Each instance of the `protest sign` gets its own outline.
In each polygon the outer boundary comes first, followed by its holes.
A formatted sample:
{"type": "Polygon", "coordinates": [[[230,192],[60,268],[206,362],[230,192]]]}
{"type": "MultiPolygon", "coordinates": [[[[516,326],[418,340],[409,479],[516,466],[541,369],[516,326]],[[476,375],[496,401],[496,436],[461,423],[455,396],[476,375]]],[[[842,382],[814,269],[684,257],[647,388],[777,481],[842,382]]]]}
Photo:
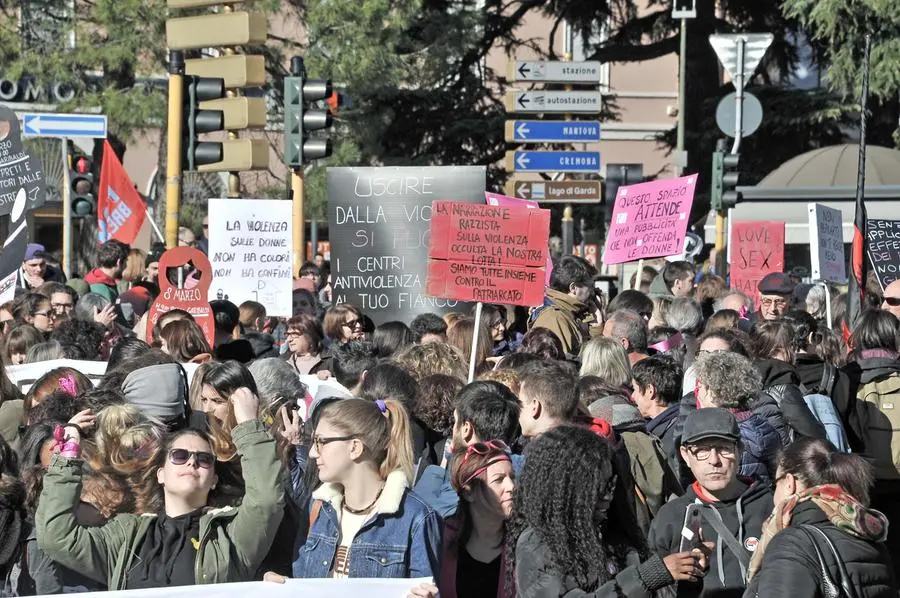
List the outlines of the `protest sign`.
{"type": "Polygon", "coordinates": [[[811,273],[813,280],[820,280],[844,284],[847,280],[843,235],[842,212],[838,209],[830,208],[820,204],[810,203],[808,207],[809,212],[810,234],[811,273]]]}
{"type": "Polygon", "coordinates": [[[436,199],[484,204],[485,167],[426,167],[392,168],[328,168],[329,234],[332,251],[332,286],[334,303],[351,303],[361,308],[376,324],[393,320],[409,321],[420,313],[468,312],[469,307],[457,301],[427,296],[425,290],[432,204],[436,199]]]}
{"type": "Polygon", "coordinates": [[[18,279],[18,267],[9,274],[1,279],[0,280],[0,305],[14,300],[17,281],[18,279]]]}
{"type": "Polygon", "coordinates": [[[214,285],[210,287],[209,300],[226,299],[237,305],[249,300],[263,304],[269,316],[292,317],[292,277],[301,264],[292,265],[292,202],[282,200],[233,199],[209,199],[209,258],[213,268],[214,285]]]}
{"type": "Polygon", "coordinates": [[[531,306],[543,303],[545,269],[548,247],[550,214],[549,210],[477,205],[456,202],[436,201],[433,207],[428,262],[427,293],[432,296],[470,301],[531,306]]]}
{"type": "Polygon", "coordinates": [[[900,279],[900,221],[892,220],[868,219],[866,229],[866,249],[874,272],[883,291],[893,281],[900,279]]]}
{"type": "Polygon", "coordinates": [[[43,205],[46,199],[46,186],[41,161],[25,150],[21,138],[18,118],[10,108],[0,105],[0,216],[9,215],[7,235],[0,250],[0,279],[7,285],[11,275],[19,269],[23,260],[28,239],[27,216],[32,210],[43,205]]]}
{"type": "Polygon", "coordinates": [[[204,333],[211,348],[215,343],[215,335],[213,314],[207,299],[212,279],[212,270],[208,257],[198,249],[191,247],[176,247],[166,251],[160,258],[158,281],[160,292],[150,309],[147,321],[146,339],[149,344],[153,342],[153,328],[161,315],[173,309],[180,309],[191,314],[204,333]],[[181,289],[169,279],[179,267],[185,267],[184,283],[181,289]]]}
{"type": "Polygon", "coordinates": [[[697,180],[697,174],[674,179],[660,180],[619,187],[603,259],[604,264],[611,265],[644,259],[674,255],[682,251],[697,180]]]}
{"type": "Polygon", "coordinates": [[[732,225],[730,278],[731,288],[743,292],[757,304],[759,281],[771,272],[784,272],[785,226],[784,221],[751,221],[749,222],[733,222],[732,225]]]}
{"type": "MultiPolygon", "coordinates": [[[[514,207],[525,207],[529,209],[539,209],[539,204],[535,201],[516,198],[490,192],[485,192],[485,199],[487,204],[493,206],[514,207]]],[[[548,251],[545,269],[545,286],[549,286],[553,267],[553,263],[548,251]]],[[[593,263],[596,267],[596,255],[593,263]]]]}
{"type": "Polygon", "coordinates": [[[295,598],[299,596],[308,596],[318,598],[355,598],[361,596],[368,598],[406,598],[412,589],[423,583],[433,583],[432,578],[380,579],[372,578],[355,578],[353,579],[286,579],[284,583],[260,582],[224,583],[163,587],[147,589],[89,592],[82,593],[79,598],[243,598],[262,595],[268,598],[295,598]]]}

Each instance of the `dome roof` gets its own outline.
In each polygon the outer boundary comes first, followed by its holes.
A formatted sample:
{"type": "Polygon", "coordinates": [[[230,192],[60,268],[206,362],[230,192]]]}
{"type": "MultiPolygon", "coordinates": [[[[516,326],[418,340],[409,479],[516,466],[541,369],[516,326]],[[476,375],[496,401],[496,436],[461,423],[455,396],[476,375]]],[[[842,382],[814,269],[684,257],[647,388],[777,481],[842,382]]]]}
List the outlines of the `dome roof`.
{"type": "MultiPolygon", "coordinates": [[[[858,166],[858,144],[843,144],[817,149],[792,158],[774,170],[757,184],[756,188],[777,188],[856,187],[858,166]]],[[[900,151],[879,146],[868,146],[866,154],[866,187],[887,186],[900,186],[900,151]]]]}

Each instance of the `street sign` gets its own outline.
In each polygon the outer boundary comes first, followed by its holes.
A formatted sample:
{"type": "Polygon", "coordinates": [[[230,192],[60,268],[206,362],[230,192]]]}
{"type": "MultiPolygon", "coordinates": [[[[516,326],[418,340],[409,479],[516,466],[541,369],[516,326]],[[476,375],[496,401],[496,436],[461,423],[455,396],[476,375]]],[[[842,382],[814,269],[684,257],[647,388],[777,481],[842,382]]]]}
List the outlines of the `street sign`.
{"type": "Polygon", "coordinates": [[[692,19],[696,18],[696,0],[674,0],[672,8],[672,19],[692,19]]]}
{"type": "Polygon", "coordinates": [[[513,90],[506,93],[504,101],[507,112],[525,112],[538,113],[542,112],[557,113],[599,113],[602,108],[602,94],[598,91],[529,91],[513,90]]]}
{"type": "Polygon", "coordinates": [[[561,202],[559,203],[577,202],[584,203],[601,201],[601,181],[523,181],[512,179],[506,183],[506,193],[510,196],[545,203],[561,202]]]}
{"type": "MultiPolygon", "coordinates": [[[[742,136],[748,136],[754,133],[761,124],[763,116],[763,109],[761,104],[755,96],[748,92],[743,92],[742,122],[742,136]]],[[[716,109],[716,121],[719,128],[724,134],[730,137],[734,137],[736,130],[736,93],[732,92],[721,99],[716,109]]]]}
{"type": "Polygon", "coordinates": [[[506,152],[506,171],[511,172],[567,172],[594,173],[600,170],[600,153],[592,151],[581,152],[577,151],[516,151],[514,152],[506,152]]]}
{"type": "Polygon", "coordinates": [[[516,143],[592,143],[600,141],[600,123],[596,121],[554,121],[516,120],[506,122],[505,131],[505,141],[516,143]]]}
{"type": "Polygon", "coordinates": [[[23,132],[25,136],[42,137],[54,137],[59,138],[72,137],[107,138],[107,117],[103,115],[81,114],[26,113],[23,117],[23,132]]]}
{"type": "Polygon", "coordinates": [[[739,80],[744,87],[753,74],[774,38],[772,34],[766,33],[764,34],[715,34],[710,36],[710,42],[724,68],[737,86],[739,80]],[[739,54],[739,48],[743,43],[743,58],[739,54]],[[739,66],[742,61],[743,69],[739,66]]]}
{"type": "Polygon", "coordinates": [[[601,74],[601,65],[600,61],[574,62],[541,61],[516,61],[509,64],[508,81],[526,81],[552,83],[582,83],[595,85],[600,82],[601,74]]]}

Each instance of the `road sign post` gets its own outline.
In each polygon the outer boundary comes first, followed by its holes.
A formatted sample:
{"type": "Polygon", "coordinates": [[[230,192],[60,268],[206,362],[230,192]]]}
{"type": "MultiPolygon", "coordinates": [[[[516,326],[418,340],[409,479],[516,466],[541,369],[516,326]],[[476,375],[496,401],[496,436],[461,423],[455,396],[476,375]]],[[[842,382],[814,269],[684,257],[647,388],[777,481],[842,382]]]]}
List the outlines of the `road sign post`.
{"type": "Polygon", "coordinates": [[[542,61],[516,61],[510,63],[510,70],[507,78],[512,81],[551,83],[571,83],[595,85],[600,82],[601,65],[600,61],[574,62],[542,61]]]}
{"type": "Polygon", "coordinates": [[[506,184],[505,191],[508,196],[545,203],[596,203],[601,201],[602,191],[600,181],[521,181],[513,178],[506,184]]]}
{"type": "Polygon", "coordinates": [[[579,173],[598,173],[600,166],[600,153],[589,151],[515,151],[506,153],[506,163],[508,171],[523,172],[556,172],[579,173]]]}
{"type": "Polygon", "coordinates": [[[107,119],[106,115],[82,114],[27,113],[22,115],[23,125],[23,135],[33,137],[41,137],[64,138],[74,137],[107,138],[107,119]]]}
{"type": "Polygon", "coordinates": [[[505,134],[506,142],[517,143],[595,143],[600,141],[600,123],[596,121],[551,121],[529,120],[506,121],[505,134]]]}

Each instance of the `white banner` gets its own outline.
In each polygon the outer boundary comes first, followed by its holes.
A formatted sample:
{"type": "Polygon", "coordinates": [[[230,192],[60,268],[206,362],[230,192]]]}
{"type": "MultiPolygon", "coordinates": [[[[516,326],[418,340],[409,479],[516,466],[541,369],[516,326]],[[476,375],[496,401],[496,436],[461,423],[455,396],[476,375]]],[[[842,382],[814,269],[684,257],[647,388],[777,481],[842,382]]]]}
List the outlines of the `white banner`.
{"type": "Polygon", "coordinates": [[[288,317],[292,316],[292,276],[300,265],[292,265],[292,202],[284,200],[232,199],[209,199],[209,258],[213,268],[213,277],[209,299],[227,299],[237,305],[248,300],[257,301],[266,307],[267,315],[288,317]]]}
{"type": "Polygon", "coordinates": [[[260,595],[269,598],[296,598],[300,596],[312,598],[357,598],[361,596],[368,598],[406,598],[411,589],[422,583],[432,583],[431,578],[425,579],[325,579],[311,580],[291,579],[282,584],[271,582],[255,582],[181,586],[150,589],[80,593],[79,598],[253,598],[260,595]]]}
{"type": "MultiPolygon", "coordinates": [[[[70,367],[86,375],[96,386],[106,373],[107,362],[101,361],[94,361],[63,359],[58,359],[26,364],[7,366],[5,370],[7,375],[13,383],[17,385],[21,392],[26,393],[37,380],[46,373],[54,369],[64,367],[70,367]]],[[[189,363],[183,363],[182,366],[185,370],[188,386],[199,364],[189,363]]]]}
{"type": "Polygon", "coordinates": [[[843,237],[842,212],[838,209],[831,208],[817,203],[808,203],[810,236],[811,274],[812,280],[825,280],[837,283],[847,283],[846,264],[843,237]]]}

